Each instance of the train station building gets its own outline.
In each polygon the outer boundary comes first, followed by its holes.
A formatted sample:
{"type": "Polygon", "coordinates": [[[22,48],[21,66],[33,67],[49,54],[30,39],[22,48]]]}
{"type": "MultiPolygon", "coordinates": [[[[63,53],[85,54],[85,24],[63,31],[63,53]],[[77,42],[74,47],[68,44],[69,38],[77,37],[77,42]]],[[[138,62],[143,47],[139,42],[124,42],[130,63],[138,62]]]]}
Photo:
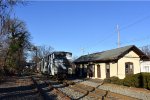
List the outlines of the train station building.
{"type": "Polygon", "coordinates": [[[140,50],[140,49],[133,45],[129,45],[131,46],[127,46],[114,49],[100,52],[95,53],[86,55],[84,55],[75,60],[74,62],[76,66],[76,72],[78,76],[83,77],[89,77],[103,79],[108,78],[114,76],[115,76],[121,79],[125,78],[126,75],[140,73],[141,71],[140,65],[140,61],[143,61],[149,58],[140,50]]]}

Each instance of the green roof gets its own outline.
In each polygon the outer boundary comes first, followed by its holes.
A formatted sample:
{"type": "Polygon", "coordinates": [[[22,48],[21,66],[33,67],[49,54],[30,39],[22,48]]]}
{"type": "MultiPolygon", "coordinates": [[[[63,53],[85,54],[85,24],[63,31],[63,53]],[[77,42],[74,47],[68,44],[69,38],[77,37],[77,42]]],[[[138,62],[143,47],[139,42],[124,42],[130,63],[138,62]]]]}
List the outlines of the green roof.
{"type": "Polygon", "coordinates": [[[78,63],[82,62],[97,61],[103,61],[114,60],[119,59],[119,57],[125,54],[125,53],[133,48],[134,48],[134,51],[136,48],[136,51],[139,51],[137,52],[143,55],[144,55],[141,50],[139,50],[136,46],[132,45],[131,45],[127,46],[114,49],[101,52],[94,53],[92,54],[84,55],[80,57],[73,62],[78,63]]]}

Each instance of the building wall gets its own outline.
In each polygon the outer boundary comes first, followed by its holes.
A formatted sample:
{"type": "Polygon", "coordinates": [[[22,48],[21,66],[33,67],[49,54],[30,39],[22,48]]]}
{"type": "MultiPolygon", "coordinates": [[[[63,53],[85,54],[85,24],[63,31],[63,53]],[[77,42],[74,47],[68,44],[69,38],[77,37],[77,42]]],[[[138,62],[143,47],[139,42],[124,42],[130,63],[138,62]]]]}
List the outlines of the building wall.
{"type": "Polygon", "coordinates": [[[110,65],[110,77],[114,76],[118,76],[117,73],[118,73],[117,68],[117,63],[116,62],[114,63],[111,62],[110,65]]]}
{"type": "MultiPolygon", "coordinates": [[[[95,64],[95,78],[97,78],[97,66],[98,64],[95,64]]],[[[100,65],[101,64],[99,64],[99,65],[100,65]]]]}
{"type": "MultiPolygon", "coordinates": [[[[98,78],[97,73],[97,65],[100,65],[101,77],[98,79],[105,79],[106,77],[106,63],[96,63],[95,66],[95,78],[98,78]]],[[[113,76],[117,76],[117,63],[110,63],[110,77],[113,76]]]]}
{"type": "Polygon", "coordinates": [[[99,78],[97,76],[97,65],[100,65],[101,77],[98,79],[102,79],[106,78],[106,74],[105,63],[97,63],[95,66],[95,78],[99,78]]]}
{"type": "Polygon", "coordinates": [[[133,51],[131,51],[122,58],[118,60],[118,77],[121,79],[125,78],[125,63],[128,62],[132,62],[134,67],[133,66],[133,70],[134,74],[139,73],[140,73],[140,59],[138,55],[133,51]]]}
{"type": "Polygon", "coordinates": [[[141,63],[140,61],[141,71],[142,72],[150,72],[150,61],[142,61],[141,63]]]}

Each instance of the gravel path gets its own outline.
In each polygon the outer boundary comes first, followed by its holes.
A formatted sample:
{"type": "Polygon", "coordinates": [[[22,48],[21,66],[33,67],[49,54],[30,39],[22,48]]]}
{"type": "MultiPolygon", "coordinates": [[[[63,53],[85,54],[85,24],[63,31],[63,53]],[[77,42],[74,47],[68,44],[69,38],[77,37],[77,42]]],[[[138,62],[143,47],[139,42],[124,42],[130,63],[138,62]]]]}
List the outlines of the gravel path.
{"type": "Polygon", "coordinates": [[[98,88],[103,90],[107,90],[112,92],[124,95],[136,98],[144,100],[150,100],[150,91],[142,89],[141,90],[136,88],[131,88],[123,86],[116,85],[112,84],[104,84],[98,87],[98,88]]]}

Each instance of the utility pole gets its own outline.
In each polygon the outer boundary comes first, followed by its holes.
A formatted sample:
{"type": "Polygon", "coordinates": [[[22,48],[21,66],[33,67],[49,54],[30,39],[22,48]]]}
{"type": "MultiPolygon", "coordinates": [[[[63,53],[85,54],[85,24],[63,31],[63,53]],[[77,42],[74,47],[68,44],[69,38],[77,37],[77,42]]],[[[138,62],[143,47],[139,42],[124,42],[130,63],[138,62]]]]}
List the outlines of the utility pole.
{"type": "Polygon", "coordinates": [[[120,46],[120,36],[119,25],[117,23],[117,27],[118,39],[118,49],[120,46]]]}

